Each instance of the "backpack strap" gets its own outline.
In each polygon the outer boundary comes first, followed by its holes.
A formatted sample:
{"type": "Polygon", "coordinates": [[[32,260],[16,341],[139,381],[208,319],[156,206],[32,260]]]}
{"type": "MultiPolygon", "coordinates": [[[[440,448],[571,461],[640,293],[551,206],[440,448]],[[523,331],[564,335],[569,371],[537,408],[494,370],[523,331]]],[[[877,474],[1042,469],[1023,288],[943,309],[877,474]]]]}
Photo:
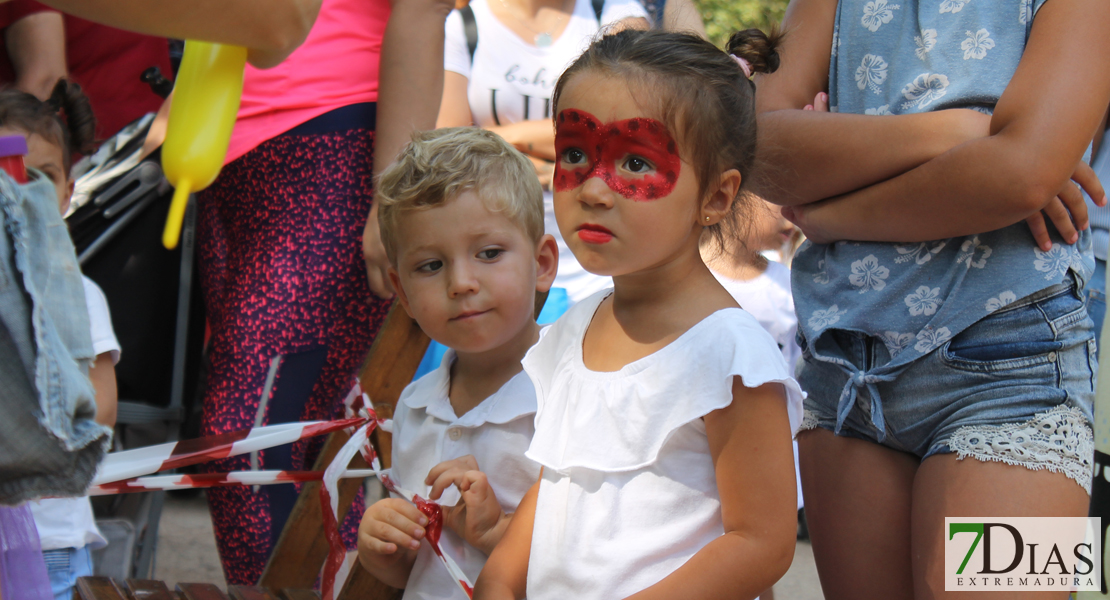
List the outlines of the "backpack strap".
{"type": "Polygon", "coordinates": [[[478,41],[478,32],[474,14],[472,8],[468,5],[458,9],[463,22],[465,36],[471,63],[473,65],[474,58],[478,41]]]}
{"type": "Polygon", "coordinates": [[[595,16],[595,17],[598,22],[599,26],[602,24],[602,16],[605,0],[592,0],[592,6],[595,16]]]}

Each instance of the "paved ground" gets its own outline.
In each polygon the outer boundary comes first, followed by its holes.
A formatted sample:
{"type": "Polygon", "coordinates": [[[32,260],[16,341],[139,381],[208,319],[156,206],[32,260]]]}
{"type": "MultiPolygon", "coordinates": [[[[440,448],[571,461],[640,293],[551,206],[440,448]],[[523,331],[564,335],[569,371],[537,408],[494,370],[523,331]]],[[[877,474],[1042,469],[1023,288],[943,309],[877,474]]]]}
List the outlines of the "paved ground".
{"type": "Polygon", "coordinates": [[[216,548],[212,523],[203,494],[187,497],[180,497],[168,494],[160,524],[155,569],[155,578],[166,582],[171,588],[179,582],[197,582],[222,584],[224,580],[216,548]]]}
{"type": "Polygon", "coordinates": [[[775,600],[824,600],[821,591],[814,563],[812,548],[808,542],[798,542],[796,546],[794,561],[785,576],[774,586],[775,600]]]}
{"type": "MultiPolygon", "coordinates": [[[[202,495],[187,497],[168,496],[160,528],[155,577],[166,582],[172,586],[179,582],[203,582],[222,583],[223,579],[213,536],[213,531],[206,504],[202,495]]],[[[812,549],[807,542],[798,542],[794,562],[786,575],[775,587],[775,600],[823,600],[813,562],[812,549]]]]}

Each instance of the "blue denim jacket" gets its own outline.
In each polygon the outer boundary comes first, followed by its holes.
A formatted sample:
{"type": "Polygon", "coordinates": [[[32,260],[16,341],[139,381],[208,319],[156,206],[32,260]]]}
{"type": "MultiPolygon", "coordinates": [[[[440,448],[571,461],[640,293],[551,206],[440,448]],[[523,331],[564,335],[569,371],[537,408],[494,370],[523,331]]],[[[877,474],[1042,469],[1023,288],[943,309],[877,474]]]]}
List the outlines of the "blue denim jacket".
{"type": "Polygon", "coordinates": [[[94,356],[80,271],[66,226],[59,213],[54,186],[44,177],[21,187],[5,174],[0,174],[0,367],[0,504],[15,504],[34,497],[83,495],[108,445],[111,430],[95,423],[95,394],[87,373],[94,356]]]}

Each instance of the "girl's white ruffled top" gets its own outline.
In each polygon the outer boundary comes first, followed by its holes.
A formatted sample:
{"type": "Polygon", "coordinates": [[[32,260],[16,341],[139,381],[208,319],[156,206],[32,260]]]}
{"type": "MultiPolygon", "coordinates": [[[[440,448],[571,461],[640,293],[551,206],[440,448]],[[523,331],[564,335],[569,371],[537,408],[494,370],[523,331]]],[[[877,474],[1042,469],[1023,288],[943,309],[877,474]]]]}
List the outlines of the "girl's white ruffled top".
{"type": "Polygon", "coordinates": [[[738,375],[749,388],[775,381],[785,386],[791,431],[796,431],[801,421],[803,392],[793,378],[776,344],[751,315],[740,309],[724,309],[710,315],[664,348],[615,372],[592,372],[583,364],[582,345],[585,332],[601,301],[612,292],[607,289],[577,304],[546,331],[522,361],[537,393],[536,432],[526,455],[544,467],[535,519],[527,580],[528,599],[621,599],[661,581],[723,532],[718,492],[705,427],[701,417],[732,402],[732,379],[738,375]]]}

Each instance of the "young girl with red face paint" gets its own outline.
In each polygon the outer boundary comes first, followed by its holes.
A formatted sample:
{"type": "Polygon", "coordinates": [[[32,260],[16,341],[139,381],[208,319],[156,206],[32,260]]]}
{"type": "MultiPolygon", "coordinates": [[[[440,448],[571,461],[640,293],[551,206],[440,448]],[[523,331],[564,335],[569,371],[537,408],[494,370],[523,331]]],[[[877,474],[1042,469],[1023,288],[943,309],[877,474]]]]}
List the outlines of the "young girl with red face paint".
{"type": "Polygon", "coordinates": [[[778,65],[773,41],[754,29],[732,37],[728,55],[695,36],[654,31],[626,31],[599,39],[562,76],[553,95],[556,135],[555,209],[560,230],[577,259],[588,271],[613,277],[614,287],[579,303],[549,328],[523,361],[537,393],[536,431],[527,455],[543,466],[541,478],[521,503],[510,528],[492,554],[476,585],[476,598],[726,598],[753,598],[776,582],[792,561],[795,533],[795,492],[790,438],[800,419],[801,393],[774,341],[717,281],[699,256],[699,238],[739,208],[738,195],[754,159],[755,137],[753,72],[769,72],[778,65]]]}

